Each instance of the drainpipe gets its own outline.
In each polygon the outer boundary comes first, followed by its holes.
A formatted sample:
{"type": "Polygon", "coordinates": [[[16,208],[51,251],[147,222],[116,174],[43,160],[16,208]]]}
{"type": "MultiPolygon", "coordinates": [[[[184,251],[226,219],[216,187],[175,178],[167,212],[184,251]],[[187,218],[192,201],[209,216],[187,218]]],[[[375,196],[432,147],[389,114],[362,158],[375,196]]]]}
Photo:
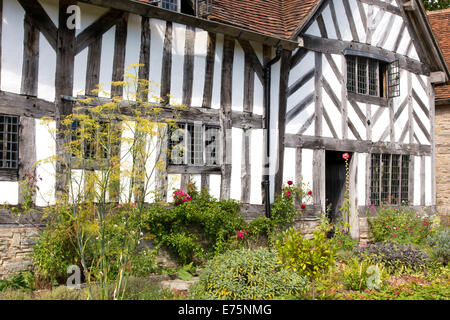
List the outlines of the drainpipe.
{"type": "Polygon", "coordinates": [[[282,51],[282,47],[280,44],[276,49],[276,56],[271,60],[265,64],[263,68],[264,72],[264,89],[265,105],[266,115],[265,119],[266,137],[266,152],[265,173],[263,177],[263,183],[265,191],[265,213],[267,218],[271,218],[270,193],[270,178],[269,174],[270,170],[270,165],[269,161],[270,157],[270,110],[271,102],[270,104],[271,97],[270,93],[271,89],[271,66],[280,60],[282,51]]]}

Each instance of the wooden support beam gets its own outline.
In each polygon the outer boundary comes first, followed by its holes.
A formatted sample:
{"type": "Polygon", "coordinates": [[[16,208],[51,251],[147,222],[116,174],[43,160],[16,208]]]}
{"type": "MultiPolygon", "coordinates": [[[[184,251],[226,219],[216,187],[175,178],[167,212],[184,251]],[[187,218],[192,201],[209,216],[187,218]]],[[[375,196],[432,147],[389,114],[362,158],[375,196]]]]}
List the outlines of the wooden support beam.
{"type": "Polygon", "coordinates": [[[94,42],[101,36],[105,33],[119,21],[124,16],[124,12],[117,10],[111,9],[82,31],[76,38],[74,51],[76,55],[82,51],[94,42]]]}
{"type": "MultiPolygon", "coordinates": [[[[128,14],[124,14],[122,18],[117,21],[115,35],[115,36],[113,67],[112,82],[120,82],[124,80],[125,66],[126,43],[127,39],[128,21],[128,14]]],[[[111,96],[114,97],[118,96],[123,97],[123,86],[119,86],[111,85],[111,96]]]]}
{"type": "Polygon", "coordinates": [[[98,94],[96,91],[100,82],[100,67],[101,61],[102,39],[101,34],[96,40],[89,45],[88,50],[88,56],[86,70],[85,93],[88,96],[97,96],[98,94]]]}
{"type": "Polygon", "coordinates": [[[214,33],[208,32],[207,54],[206,57],[205,75],[204,92],[202,107],[207,108],[211,108],[212,96],[213,87],[214,81],[214,72],[215,58],[216,36],[214,33]]]}
{"type": "Polygon", "coordinates": [[[257,75],[262,84],[264,81],[263,68],[252,46],[249,41],[245,40],[239,40],[239,43],[244,51],[246,58],[251,66],[253,70],[257,75]]]}
{"type": "Polygon", "coordinates": [[[51,102],[31,96],[24,95],[2,91],[0,91],[0,112],[8,114],[22,116],[38,118],[45,117],[43,116],[52,118],[55,117],[56,112],[56,108],[55,103],[51,102]]]}
{"type": "Polygon", "coordinates": [[[375,153],[408,154],[415,155],[422,155],[427,156],[431,155],[431,145],[411,144],[405,144],[386,142],[375,142],[364,140],[346,140],[323,137],[308,136],[293,134],[286,134],[285,139],[285,147],[290,148],[322,149],[346,152],[375,153]]]}
{"type": "Polygon", "coordinates": [[[31,22],[31,24],[38,28],[40,32],[44,35],[47,40],[52,48],[56,51],[57,49],[57,28],[47,13],[37,1],[22,0],[18,0],[18,1],[24,9],[31,22]]]}
{"type": "MultiPolygon", "coordinates": [[[[142,66],[139,67],[138,75],[139,79],[148,80],[150,76],[150,71],[151,37],[150,23],[150,19],[146,17],[141,17],[141,42],[139,62],[142,66]]],[[[138,90],[142,93],[141,99],[144,101],[148,101],[148,93],[147,91],[149,88],[147,84],[146,88],[141,88],[138,90]]]]}
{"type": "Polygon", "coordinates": [[[425,64],[403,55],[380,48],[366,44],[333,39],[329,39],[308,35],[303,35],[304,43],[304,48],[318,52],[341,55],[345,49],[350,49],[374,54],[382,56],[391,61],[398,60],[400,68],[404,69],[417,74],[426,75],[430,75],[430,68],[425,64]]]}
{"type": "Polygon", "coordinates": [[[280,72],[278,114],[278,147],[277,164],[278,162],[277,171],[275,177],[274,190],[275,194],[281,194],[282,190],[283,177],[284,165],[284,157],[285,145],[284,141],[286,124],[287,97],[286,93],[288,89],[289,77],[290,65],[291,51],[283,50],[281,54],[280,67],[280,72]]]}
{"type": "Polygon", "coordinates": [[[195,40],[195,28],[190,26],[186,26],[185,47],[184,53],[183,82],[183,89],[182,104],[187,106],[191,106],[192,97],[193,89],[194,65],[194,60],[195,54],[194,50],[195,40]]]}
{"type": "Polygon", "coordinates": [[[21,94],[32,96],[37,96],[38,84],[39,56],[39,30],[34,26],[32,21],[29,15],[25,13],[24,26],[24,45],[23,56],[22,73],[21,94]]]}
{"type": "Polygon", "coordinates": [[[169,99],[168,95],[170,94],[171,84],[172,60],[172,41],[173,37],[172,22],[167,21],[166,24],[165,36],[164,41],[163,54],[161,79],[160,96],[163,100],[165,104],[169,104],[169,99]]]}
{"type": "Polygon", "coordinates": [[[221,174],[222,175],[221,182],[220,199],[229,199],[230,197],[231,180],[232,138],[232,125],[231,114],[232,92],[232,84],[233,64],[234,58],[235,40],[231,37],[225,34],[224,43],[221,78],[221,97],[220,95],[221,107],[219,117],[221,132],[221,145],[222,149],[221,174]]]}
{"type": "Polygon", "coordinates": [[[250,156],[251,148],[250,141],[251,130],[243,130],[242,146],[241,165],[241,200],[240,198],[241,203],[250,203],[251,178],[251,169],[250,156]]]}

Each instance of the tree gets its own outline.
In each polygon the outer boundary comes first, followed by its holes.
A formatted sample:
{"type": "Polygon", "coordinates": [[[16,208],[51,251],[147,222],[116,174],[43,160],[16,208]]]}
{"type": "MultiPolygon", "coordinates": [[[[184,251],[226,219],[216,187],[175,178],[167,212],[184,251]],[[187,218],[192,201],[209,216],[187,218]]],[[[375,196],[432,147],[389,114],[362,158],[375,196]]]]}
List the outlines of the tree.
{"type": "Polygon", "coordinates": [[[428,11],[437,10],[446,9],[450,8],[450,0],[423,0],[424,5],[426,10],[428,11]]]}

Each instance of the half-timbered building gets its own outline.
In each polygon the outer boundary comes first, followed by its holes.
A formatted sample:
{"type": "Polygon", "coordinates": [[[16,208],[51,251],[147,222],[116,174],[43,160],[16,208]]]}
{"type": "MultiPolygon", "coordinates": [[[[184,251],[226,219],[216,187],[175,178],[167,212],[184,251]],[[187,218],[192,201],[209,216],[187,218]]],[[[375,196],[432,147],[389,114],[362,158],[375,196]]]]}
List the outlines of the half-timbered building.
{"type": "MultiPolygon", "coordinates": [[[[169,94],[187,107],[178,120],[188,138],[180,139],[180,132],[168,137],[167,146],[182,143],[192,156],[173,154],[167,161],[166,176],[156,183],[170,202],[172,188],[183,188],[190,179],[216,197],[239,200],[247,216],[270,215],[270,204],[287,180],[307,183],[314,192],[304,219],[316,222],[318,213],[325,209],[326,199],[338,208],[344,189],[345,165],[340,154],[347,152],[351,154],[350,168],[351,232],[354,237],[361,235],[360,223],[369,204],[379,205],[386,201],[396,204],[407,202],[413,206],[432,210],[435,204],[434,84],[447,81],[449,73],[420,1],[388,0],[248,0],[163,0],[159,1],[101,0],[0,0],[1,69],[0,78],[0,203],[21,204],[21,181],[30,171],[41,178],[37,183],[40,191],[34,200],[36,208],[53,204],[61,183],[55,176],[59,165],[35,163],[61,151],[60,147],[39,119],[44,116],[52,118],[55,128],[63,116],[71,113],[78,95],[87,94],[99,83],[108,86],[110,82],[122,80],[126,65],[141,63],[139,75],[160,84],[156,93],[163,98],[169,94]]],[[[15,218],[2,209],[0,220],[1,225],[25,223],[25,218],[15,218]]],[[[169,115],[171,101],[164,105],[164,112],[169,115]]],[[[121,94],[116,87],[107,88],[117,95],[121,94]]]]}

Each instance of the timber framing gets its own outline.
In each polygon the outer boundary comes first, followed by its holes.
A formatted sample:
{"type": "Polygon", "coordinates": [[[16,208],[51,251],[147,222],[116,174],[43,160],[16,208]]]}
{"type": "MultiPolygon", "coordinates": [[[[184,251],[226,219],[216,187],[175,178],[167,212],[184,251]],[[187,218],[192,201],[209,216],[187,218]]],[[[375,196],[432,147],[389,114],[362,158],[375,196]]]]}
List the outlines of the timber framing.
{"type": "Polygon", "coordinates": [[[391,61],[395,61],[398,60],[400,68],[404,69],[417,74],[426,75],[430,75],[431,70],[427,65],[418,61],[397,53],[366,44],[341,40],[331,39],[327,39],[310,35],[302,35],[304,48],[318,52],[329,54],[340,54],[342,55],[345,49],[350,49],[354,50],[382,56],[391,61]]]}
{"type": "Polygon", "coordinates": [[[384,142],[376,142],[357,140],[342,140],[326,137],[304,136],[292,134],[286,134],[285,139],[285,147],[290,148],[322,149],[346,152],[371,153],[407,154],[421,156],[431,156],[431,145],[411,144],[404,144],[384,142]]]}
{"type": "Polygon", "coordinates": [[[177,23],[184,24],[203,29],[204,30],[215,33],[222,33],[239,40],[240,39],[260,42],[275,47],[279,45],[288,50],[292,50],[298,47],[298,42],[270,36],[245,29],[217,22],[199,18],[189,15],[175,12],[141,2],[129,0],[110,0],[106,1],[102,0],[80,0],[79,2],[123,11],[150,18],[155,18],[177,23]]]}

